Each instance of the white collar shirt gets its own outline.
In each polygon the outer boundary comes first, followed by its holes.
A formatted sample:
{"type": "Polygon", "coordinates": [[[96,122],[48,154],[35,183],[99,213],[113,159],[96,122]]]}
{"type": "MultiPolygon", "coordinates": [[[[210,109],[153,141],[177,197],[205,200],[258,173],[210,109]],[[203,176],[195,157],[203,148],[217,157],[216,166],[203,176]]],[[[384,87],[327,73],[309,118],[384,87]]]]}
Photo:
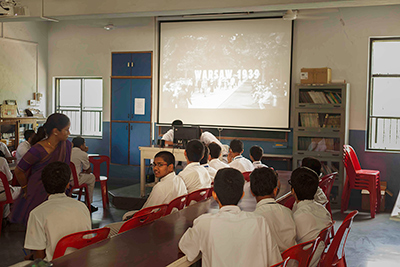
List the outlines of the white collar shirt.
{"type": "Polygon", "coordinates": [[[274,198],[267,198],[263,199],[257,203],[256,208],[254,212],[264,217],[270,229],[273,236],[277,243],[281,253],[288,249],[296,244],[296,227],[293,218],[292,211],[286,207],[277,203],[274,198]]]}
{"type": "MultiPolygon", "coordinates": [[[[7,178],[7,181],[11,181],[13,177],[11,172],[7,161],[4,157],[0,157],[0,171],[4,173],[7,178]]],[[[0,194],[3,190],[4,192],[4,186],[1,180],[0,181],[0,194]]],[[[2,216],[1,214],[0,216],[2,216]]]]}
{"type": "Polygon", "coordinates": [[[251,161],[241,155],[237,156],[229,163],[229,166],[238,170],[243,173],[246,172],[250,172],[254,170],[254,167],[251,161]]]}
{"type": "Polygon", "coordinates": [[[8,158],[12,156],[7,146],[7,145],[2,142],[0,142],[0,152],[1,150],[4,154],[6,158],[8,158]]]}
{"type": "Polygon", "coordinates": [[[54,194],[49,196],[48,200],[44,202],[31,211],[28,221],[24,247],[27,249],[36,250],[45,250],[46,254],[45,260],[50,261],[52,260],[55,248],[59,240],[63,237],[70,234],[91,229],[91,221],[89,211],[85,204],[72,198],[68,197],[63,193],[59,194],[54,194]]]}
{"type": "Polygon", "coordinates": [[[79,176],[79,174],[83,171],[81,170],[86,170],[90,168],[90,164],[88,154],[84,151],[83,151],[78,147],[74,147],[72,148],[71,157],[71,162],[73,162],[75,166],[77,175],[79,176]]]}
{"type": "Polygon", "coordinates": [[[201,166],[199,162],[193,162],[189,164],[177,175],[181,177],[185,184],[187,189],[188,193],[204,188],[208,188],[211,187],[211,179],[209,174],[207,170],[202,166],[201,166]]]}
{"type": "Polygon", "coordinates": [[[217,170],[212,167],[211,167],[209,163],[204,164],[200,165],[207,169],[209,176],[210,174],[211,182],[213,182],[216,174],[217,174],[217,170]]]}
{"type": "Polygon", "coordinates": [[[216,266],[220,267],[229,266],[250,266],[255,267],[260,266],[270,266],[279,262],[282,260],[278,247],[271,234],[269,228],[266,224],[264,218],[256,214],[248,212],[241,211],[238,206],[224,206],[215,214],[204,214],[194,220],[193,227],[188,229],[182,237],[179,243],[179,247],[186,256],[190,262],[202,251],[202,265],[206,267],[211,266],[216,266]]]}
{"type": "MultiPolygon", "coordinates": [[[[314,201],[315,201],[320,204],[324,206],[325,207],[326,203],[327,205],[328,200],[325,194],[321,188],[319,186],[314,196],[314,201]]],[[[297,205],[297,203],[295,202],[293,207],[296,207],[297,205]]]]}
{"type": "Polygon", "coordinates": [[[220,169],[225,168],[229,168],[229,165],[221,161],[220,159],[216,158],[214,159],[212,159],[209,163],[209,165],[218,171],[220,169]]]}
{"type": "Polygon", "coordinates": [[[174,133],[173,129],[169,129],[162,137],[161,139],[166,141],[173,142],[174,134],[174,133]]]}
{"type": "Polygon", "coordinates": [[[148,199],[142,208],[146,208],[149,207],[164,204],[168,204],[174,199],[180,196],[187,194],[187,190],[185,185],[182,179],[173,172],[172,172],[162,178],[153,188],[148,199]]]}
{"type": "Polygon", "coordinates": [[[29,150],[31,148],[31,144],[27,141],[23,141],[25,142],[20,143],[17,148],[16,153],[16,163],[17,165],[22,158],[29,150]]]}
{"type": "Polygon", "coordinates": [[[253,165],[255,169],[258,168],[267,167],[268,169],[268,166],[264,164],[260,161],[255,161],[254,160],[253,165]]]}

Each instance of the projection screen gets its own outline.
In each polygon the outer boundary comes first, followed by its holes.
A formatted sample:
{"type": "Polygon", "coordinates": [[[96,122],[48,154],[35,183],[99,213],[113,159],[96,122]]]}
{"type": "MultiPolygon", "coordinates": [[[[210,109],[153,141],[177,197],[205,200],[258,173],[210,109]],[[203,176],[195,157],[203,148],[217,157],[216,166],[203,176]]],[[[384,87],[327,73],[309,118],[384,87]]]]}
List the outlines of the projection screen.
{"type": "Polygon", "coordinates": [[[286,21],[281,18],[196,21],[160,22],[159,57],[158,124],[169,124],[176,119],[180,119],[186,124],[214,126],[221,127],[225,126],[257,128],[282,129],[289,129],[290,91],[292,36],[292,21],[286,21]]]}

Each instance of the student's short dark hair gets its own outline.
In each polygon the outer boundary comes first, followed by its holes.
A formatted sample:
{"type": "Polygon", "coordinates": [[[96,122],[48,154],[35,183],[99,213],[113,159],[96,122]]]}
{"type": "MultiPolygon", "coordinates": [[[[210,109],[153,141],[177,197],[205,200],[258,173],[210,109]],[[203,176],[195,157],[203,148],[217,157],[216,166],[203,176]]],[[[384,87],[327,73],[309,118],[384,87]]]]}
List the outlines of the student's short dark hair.
{"type": "Polygon", "coordinates": [[[302,161],[301,165],[305,167],[307,167],[315,171],[317,174],[319,176],[321,172],[321,167],[322,167],[321,163],[317,158],[311,157],[306,157],[302,159],[302,161]]]}
{"type": "Polygon", "coordinates": [[[317,190],[319,182],[319,179],[316,173],[312,170],[307,167],[299,167],[292,172],[291,177],[291,185],[295,192],[297,196],[298,200],[310,200],[314,199],[314,196],[317,190]]]}
{"type": "Polygon", "coordinates": [[[262,157],[263,153],[263,149],[259,146],[257,145],[250,147],[250,154],[255,161],[260,161],[262,157]]]}
{"type": "Polygon", "coordinates": [[[66,163],[62,162],[52,162],[45,167],[42,172],[41,176],[42,182],[47,193],[49,194],[64,193],[67,185],[70,181],[71,173],[70,167],[66,163]]]}
{"type": "Polygon", "coordinates": [[[167,163],[167,167],[168,166],[172,164],[175,168],[175,158],[173,154],[171,152],[167,151],[160,151],[162,152],[158,152],[154,157],[155,158],[161,158],[167,163]]]}
{"type": "Polygon", "coordinates": [[[236,153],[240,153],[244,150],[244,146],[242,141],[238,139],[235,139],[230,142],[230,148],[232,151],[232,152],[236,153]]]}
{"type": "Polygon", "coordinates": [[[35,131],[33,130],[26,130],[24,133],[24,137],[26,141],[35,134],[35,131]]]}
{"type": "Polygon", "coordinates": [[[213,142],[214,143],[210,143],[208,146],[210,153],[212,159],[219,158],[219,157],[221,153],[221,148],[218,144],[213,142]]]}
{"type": "Polygon", "coordinates": [[[243,194],[244,178],[241,172],[236,169],[230,168],[224,168],[219,170],[216,174],[214,181],[214,190],[219,200],[222,205],[237,205],[241,198],[243,194]]]}
{"type": "Polygon", "coordinates": [[[278,181],[278,177],[275,171],[267,167],[261,167],[263,168],[258,168],[254,169],[250,175],[250,184],[251,190],[255,196],[265,196],[270,195],[274,192],[272,191],[277,187],[278,181]]]}
{"type": "Polygon", "coordinates": [[[182,126],[183,124],[183,122],[181,120],[177,119],[178,120],[174,120],[172,123],[172,126],[182,126]]]}
{"type": "Polygon", "coordinates": [[[204,142],[203,143],[204,149],[204,153],[203,157],[200,161],[200,164],[206,164],[208,162],[209,148],[206,146],[204,142]]]}
{"type": "Polygon", "coordinates": [[[185,150],[187,155],[188,160],[191,162],[201,162],[199,161],[203,158],[204,152],[204,146],[201,141],[197,140],[198,139],[193,139],[188,142],[185,150]]]}
{"type": "Polygon", "coordinates": [[[80,137],[77,137],[73,138],[72,143],[73,143],[73,147],[79,147],[85,143],[85,139],[79,136],[80,137]]]}

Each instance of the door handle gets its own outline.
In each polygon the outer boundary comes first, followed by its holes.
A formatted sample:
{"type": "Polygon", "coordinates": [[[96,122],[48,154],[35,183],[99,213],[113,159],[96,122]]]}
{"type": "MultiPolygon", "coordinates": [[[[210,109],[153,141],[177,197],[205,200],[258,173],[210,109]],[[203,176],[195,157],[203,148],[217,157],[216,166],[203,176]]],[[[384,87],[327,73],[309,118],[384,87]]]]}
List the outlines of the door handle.
{"type": "Polygon", "coordinates": [[[131,62],[131,67],[134,67],[134,62],[131,62]]]}
{"type": "Polygon", "coordinates": [[[130,62],[128,62],[127,65],[127,67],[130,67],[130,62]]]}

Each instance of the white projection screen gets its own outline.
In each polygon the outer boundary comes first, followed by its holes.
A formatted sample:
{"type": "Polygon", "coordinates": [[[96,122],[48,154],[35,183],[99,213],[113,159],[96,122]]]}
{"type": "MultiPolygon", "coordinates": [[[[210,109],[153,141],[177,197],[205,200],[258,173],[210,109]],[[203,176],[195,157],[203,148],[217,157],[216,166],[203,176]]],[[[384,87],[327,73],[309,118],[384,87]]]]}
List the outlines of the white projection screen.
{"type": "Polygon", "coordinates": [[[176,119],[180,119],[186,124],[223,127],[224,126],[252,128],[289,129],[290,91],[292,36],[292,21],[286,21],[281,18],[265,18],[261,19],[160,22],[160,44],[158,118],[158,124],[169,124],[176,119]]]}

